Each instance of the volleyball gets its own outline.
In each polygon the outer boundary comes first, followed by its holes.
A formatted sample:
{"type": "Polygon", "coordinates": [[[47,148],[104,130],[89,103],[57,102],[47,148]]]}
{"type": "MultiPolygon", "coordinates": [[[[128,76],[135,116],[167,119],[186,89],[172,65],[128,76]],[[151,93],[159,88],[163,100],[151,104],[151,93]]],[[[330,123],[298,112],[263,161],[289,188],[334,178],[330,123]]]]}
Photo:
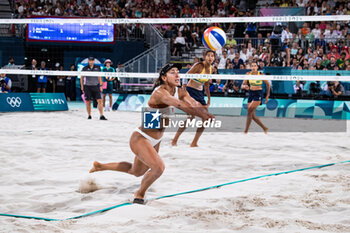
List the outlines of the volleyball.
{"type": "Polygon", "coordinates": [[[209,28],[208,28],[204,31],[202,39],[203,45],[207,48],[212,50],[215,51],[222,48],[225,45],[226,41],[226,35],[224,31],[221,28],[217,27],[211,27],[209,28]]]}
{"type": "Polygon", "coordinates": [[[113,77],[106,77],[107,82],[108,81],[112,81],[113,77]]]}

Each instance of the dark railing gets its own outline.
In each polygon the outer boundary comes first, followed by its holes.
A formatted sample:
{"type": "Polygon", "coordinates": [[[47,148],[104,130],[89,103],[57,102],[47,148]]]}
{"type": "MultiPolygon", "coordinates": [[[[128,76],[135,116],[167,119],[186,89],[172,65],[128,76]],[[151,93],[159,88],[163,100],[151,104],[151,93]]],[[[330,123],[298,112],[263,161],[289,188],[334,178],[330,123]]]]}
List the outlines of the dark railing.
{"type": "Polygon", "coordinates": [[[15,11],[15,4],[16,4],[15,0],[7,0],[9,1],[10,9],[11,7],[11,12],[14,13],[15,11]]]}

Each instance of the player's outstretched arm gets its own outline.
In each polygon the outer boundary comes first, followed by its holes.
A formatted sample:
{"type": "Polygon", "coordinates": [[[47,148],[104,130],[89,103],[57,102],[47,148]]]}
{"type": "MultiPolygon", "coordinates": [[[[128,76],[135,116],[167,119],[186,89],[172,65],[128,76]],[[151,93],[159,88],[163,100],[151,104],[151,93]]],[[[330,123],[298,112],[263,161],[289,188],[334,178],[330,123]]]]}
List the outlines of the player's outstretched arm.
{"type": "Polygon", "coordinates": [[[180,89],[179,90],[180,94],[179,92],[180,99],[175,98],[175,97],[170,95],[167,91],[163,90],[158,90],[153,94],[157,95],[155,97],[159,99],[161,103],[166,105],[173,106],[191,115],[194,115],[200,117],[204,120],[212,119],[215,118],[214,115],[210,114],[203,106],[193,99],[189,95],[186,90],[180,89]]]}

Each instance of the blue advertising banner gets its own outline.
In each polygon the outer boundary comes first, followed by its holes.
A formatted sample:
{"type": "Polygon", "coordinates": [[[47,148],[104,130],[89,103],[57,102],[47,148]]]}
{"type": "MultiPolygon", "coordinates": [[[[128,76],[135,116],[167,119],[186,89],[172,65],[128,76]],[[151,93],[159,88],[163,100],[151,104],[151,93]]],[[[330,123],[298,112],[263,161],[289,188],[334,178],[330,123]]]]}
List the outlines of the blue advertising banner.
{"type": "Polygon", "coordinates": [[[0,93],[0,112],[11,112],[34,111],[64,111],[68,110],[67,102],[64,93],[0,93]]]}
{"type": "Polygon", "coordinates": [[[29,93],[1,93],[0,96],[0,112],[9,112],[28,111],[34,111],[34,110],[30,97],[29,93]]]}
{"type": "Polygon", "coordinates": [[[30,95],[34,109],[34,111],[64,111],[68,110],[68,107],[66,99],[64,94],[62,93],[30,93],[30,95]]]}
{"type": "MultiPolygon", "coordinates": [[[[316,100],[309,100],[283,99],[270,99],[267,104],[263,104],[258,107],[256,111],[256,116],[271,117],[296,118],[328,119],[350,119],[350,101],[338,101],[316,100]]],[[[244,116],[247,114],[247,103],[248,99],[246,97],[243,101],[243,105],[241,115],[244,116]]]]}

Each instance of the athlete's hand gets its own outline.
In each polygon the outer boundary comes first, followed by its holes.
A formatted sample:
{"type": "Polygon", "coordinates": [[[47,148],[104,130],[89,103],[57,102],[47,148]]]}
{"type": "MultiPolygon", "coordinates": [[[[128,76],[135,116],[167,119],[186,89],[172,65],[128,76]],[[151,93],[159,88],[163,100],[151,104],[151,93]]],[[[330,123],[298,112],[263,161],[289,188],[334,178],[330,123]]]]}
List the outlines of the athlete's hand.
{"type": "Polygon", "coordinates": [[[265,100],[265,104],[267,104],[269,100],[269,96],[266,96],[265,100]]]}
{"type": "Polygon", "coordinates": [[[101,85],[100,87],[100,91],[103,92],[103,89],[101,85]]]}
{"type": "Polygon", "coordinates": [[[84,93],[84,89],[81,89],[81,92],[84,93]]]}
{"type": "Polygon", "coordinates": [[[215,119],[215,115],[209,113],[201,120],[205,121],[210,120],[210,121],[215,119]]]}
{"type": "Polygon", "coordinates": [[[208,99],[208,101],[206,105],[204,106],[207,108],[209,108],[210,104],[210,99],[208,99]]]}
{"type": "Polygon", "coordinates": [[[210,119],[214,120],[215,119],[215,115],[209,113],[209,115],[210,119]]]}

